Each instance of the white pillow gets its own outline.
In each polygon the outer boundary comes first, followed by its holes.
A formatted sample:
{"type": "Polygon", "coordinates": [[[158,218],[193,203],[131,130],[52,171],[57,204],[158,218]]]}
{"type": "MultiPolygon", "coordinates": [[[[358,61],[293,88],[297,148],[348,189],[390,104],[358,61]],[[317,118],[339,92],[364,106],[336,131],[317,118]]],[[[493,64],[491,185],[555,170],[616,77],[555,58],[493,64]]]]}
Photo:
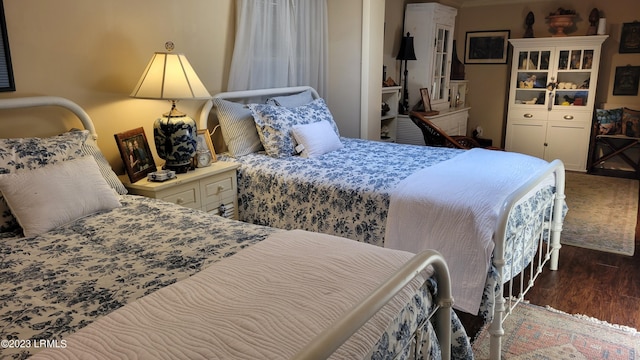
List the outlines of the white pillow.
{"type": "Polygon", "coordinates": [[[10,209],[22,228],[25,236],[35,236],[85,216],[104,210],[108,210],[121,206],[117,194],[109,185],[103,177],[94,158],[90,156],[86,156],[73,160],[65,161],[29,171],[21,171],[9,174],[0,174],[0,188],[10,209]]]}
{"type": "Polygon", "coordinates": [[[232,156],[237,157],[245,155],[259,151],[263,149],[255,124],[251,111],[243,104],[229,101],[218,98],[213,98],[212,101],[215,107],[222,133],[223,138],[232,156]]]}
{"type": "Polygon", "coordinates": [[[281,106],[292,108],[308,104],[314,100],[312,95],[311,90],[308,89],[300,93],[289,95],[280,96],[269,98],[267,99],[266,104],[270,105],[281,106]]]}
{"type": "Polygon", "coordinates": [[[299,146],[302,145],[303,148],[300,154],[301,157],[306,158],[314,158],[333,151],[342,148],[343,146],[338,136],[329,122],[325,120],[303,125],[296,125],[291,130],[292,134],[299,146]]]}

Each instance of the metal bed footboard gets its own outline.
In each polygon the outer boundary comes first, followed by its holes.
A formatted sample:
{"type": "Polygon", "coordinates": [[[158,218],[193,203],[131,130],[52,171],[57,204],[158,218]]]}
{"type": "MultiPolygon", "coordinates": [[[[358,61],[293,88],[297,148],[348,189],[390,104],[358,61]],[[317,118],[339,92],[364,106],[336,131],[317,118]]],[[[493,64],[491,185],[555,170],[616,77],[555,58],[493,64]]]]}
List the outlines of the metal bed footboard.
{"type": "Polygon", "coordinates": [[[499,278],[499,289],[496,293],[493,319],[489,327],[490,339],[490,359],[500,360],[501,356],[501,338],[504,334],[503,322],[513,310],[517,304],[524,300],[524,296],[533,286],[535,280],[549,261],[551,270],[558,270],[560,239],[562,228],[565,193],[565,169],[561,160],[553,160],[547,168],[540,172],[505,200],[502,206],[501,216],[495,234],[495,246],[493,263],[496,268],[499,278]],[[541,206],[540,213],[530,219],[530,223],[520,224],[520,230],[529,226],[537,228],[532,240],[520,243],[516,241],[507,242],[507,224],[511,210],[515,207],[517,202],[543,179],[553,173],[555,177],[555,194],[541,206]],[[532,254],[529,264],[522,264],[523,271],[518,274],[505,274],[505,264],[507,260],[513,261],[513,256],[518,249],[506,249],[507,246],[521,246],[522,254],[532,254]],[[505,259],[506,250],[512,255],[511,259],[505,259]],[[504,295],[505,289],[509,294],[504,295]],[[540,220],[540,224],[533,223],[540,220]],[[509,278],[508,282],[502,281],[509,278]]]}
{"type": "Polygon", "coordinates": [[[364,300],[350,309],[340,320],[335,322],[304,347],[293,359],[297,360],[308,359],[326,359],[346,341],[399,292],[417,276],[430,265],[434,267],[436,281],[438,285],[438,294],[433,298],[436,306],[435,321],[435,330],[439,344],[441,348],[442,358],[448,360],[451,356],[451,309],[453,302],[451,291],[449,271],[446,263],[441,254],[433,250],[425,250],[415,256],[399,269],[385,282],[381,285],[364,300]]]}

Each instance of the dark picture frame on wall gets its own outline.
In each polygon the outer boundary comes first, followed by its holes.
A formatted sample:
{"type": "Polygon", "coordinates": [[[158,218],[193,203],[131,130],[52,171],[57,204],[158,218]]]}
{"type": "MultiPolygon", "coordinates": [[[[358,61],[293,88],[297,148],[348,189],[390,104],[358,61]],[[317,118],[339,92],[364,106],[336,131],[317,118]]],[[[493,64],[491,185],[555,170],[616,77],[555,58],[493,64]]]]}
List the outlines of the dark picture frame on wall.
{"type": "Polygon", "coordinates": [[[629,23],[624,23],[622,29],[621,33],[619,49],[619,53],[640,53],[640,22],[636,21],[629,23]]]}
{"type": "Polygon", "coordinates": [[[640,79],[640,66],[634,66],[628,65],[626,66],[622,66],[616,67],[614,82],[613,95],[634,96],[638,95],[638,91],[640,79]]]}
{"type": "Polygon", "coordinates": [[[16,90],[15,86],[8,38],[3,1],[0,0],[0,50],[0,92],[14,91],[16,90]]]}
{"type": "Polygon", "coordinates": [[[148,144],[146,136],[143,128],[139,127],[125,132],[114,134],[127,174],[131,182],[133,183],[146,177],[150,173],[156,171],[156,167],[152,153],[148,144]]]}
{"type": "Polygon", "coordinates": [[[508,57],[508,41],[510,34],[510,30],[497,30],[493,31],[475,31],[466,33],[464,62],[467,64],[506,64],[508,57]]]}

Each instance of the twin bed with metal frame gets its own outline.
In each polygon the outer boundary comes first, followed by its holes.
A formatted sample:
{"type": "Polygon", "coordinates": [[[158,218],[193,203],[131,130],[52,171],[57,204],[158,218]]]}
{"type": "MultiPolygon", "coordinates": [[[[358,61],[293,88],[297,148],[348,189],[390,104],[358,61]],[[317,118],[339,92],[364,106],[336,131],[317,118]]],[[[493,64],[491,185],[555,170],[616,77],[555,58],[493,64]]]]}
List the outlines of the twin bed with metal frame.
{"type": "Polygon", "coordinates": [[[310,87],[294,87],[218,93],[202,107],[199,128],[216,129],[220,125],[227,150],[219,158],[238,162],[239,214],[241,220],[286,229],[301,229],[337,235],[383,247],[391,247],[415,252],[431,247],[442,253],[449,265],[456,308],[483,316],[490,325],[492,359],[499,359],[501,350],[500,339],[504,331],[502,322],[521,300],[549,261],[551,270],[557,270],[564,210],[564,166],[558,159],[550,163],[524,155],[504,152],[449,149],[398,144],[339,137],[337,126],[323,100],[310,87]],[[311,128],[326,120],[322,137],[332,139],[324,143],[311,128]],[[471,295],[466,290],[477,285],[479,273],[482,288],[471,295]],[[306,126],[309,130],[301,140],[297,136],[306,126]],[[469,268],[466,262],[480,262],[479,267],[469,268]],[[471,275],[476,275],[473,285],[469,280],[471,275]]]}
{"type": "Polygon", "coordinates": [[[344,238],[300,230],[288,231],[236,221],[153,199],[128,195],[95,144],[97,133],[87,113],[75,103],[56,96],[0,100],[0,109],[52,106],[67,108],[80,119],[85,129],[44,138],[0,139],[0,201],[3,205],[0,227],[0,300],[0,321],[1,357],[28,357],[43,359],[81,358],[88,355],[104,358],[295,358],[299,359],[392,357],[413,354],[418,358],[459,358],[473,358],[465,333],[453,311],[448,268],[442,256],[431,250],[415,254],[358,243],[344,238]],[[451,349],[451,337],[462,345],[451,349]]]}

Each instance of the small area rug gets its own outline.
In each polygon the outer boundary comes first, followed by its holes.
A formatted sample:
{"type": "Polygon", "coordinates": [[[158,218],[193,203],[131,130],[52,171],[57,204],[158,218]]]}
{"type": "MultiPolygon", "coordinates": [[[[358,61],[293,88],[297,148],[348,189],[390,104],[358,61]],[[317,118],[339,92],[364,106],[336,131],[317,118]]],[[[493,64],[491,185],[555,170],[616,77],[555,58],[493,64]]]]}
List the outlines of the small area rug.
{"type": "MultiPolygon", "coordinates": [[[[608,324],[599,320],[580,315],[572,315],[549,308],[522,303],[517,305],[515,309],[505,320],[505,334],[502,340],[502,359],[538,359],[561,360],[565,359],[578,360],[587,359],[591,360],[600,359],[614,360],[621,359],[629,360],[633,359],[640,360],[640,333],[631,328],[608,324]]],[[[486,326],[479,334],[473,344],[473,349],[476,360],[484,360],[489,358],[489,334],[486,326]]]]}
{"type": "Polygon", "coordinates": [[[634,252],[635,234],[638,208],[639,180],[592,175],[575,172],[566,172],[566,202],[569,209],[565,219],[560,243],[586,248],[632,256],[634,252]]]}

